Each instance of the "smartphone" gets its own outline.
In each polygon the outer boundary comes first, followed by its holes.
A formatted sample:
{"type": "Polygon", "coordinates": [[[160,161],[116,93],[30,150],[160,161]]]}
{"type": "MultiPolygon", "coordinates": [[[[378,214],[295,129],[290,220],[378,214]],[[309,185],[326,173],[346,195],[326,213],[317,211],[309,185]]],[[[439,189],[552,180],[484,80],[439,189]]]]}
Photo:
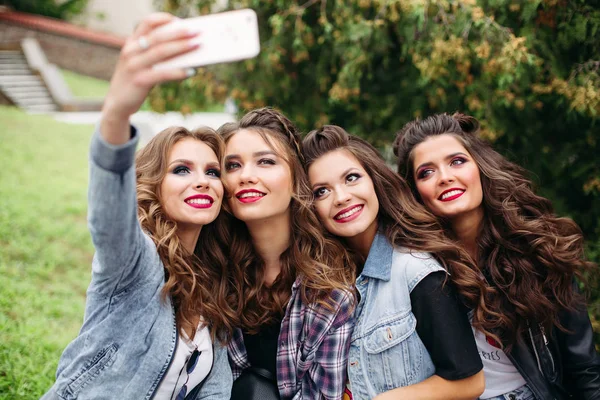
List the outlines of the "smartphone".
{"type": "Polygon", "coordinates": [[[154,69],[169,69],[195,67],[212,64],[229,62],[252,58],[258,55],[260,51],[260,46],[257,16],[252,9],[242,9],[186,19],[178,19],[158,29],[173,29],[186,28],[192,31],[197,31],[201,34],[194,39],[201,46],[193,51],[154,65],[154,69]]]}

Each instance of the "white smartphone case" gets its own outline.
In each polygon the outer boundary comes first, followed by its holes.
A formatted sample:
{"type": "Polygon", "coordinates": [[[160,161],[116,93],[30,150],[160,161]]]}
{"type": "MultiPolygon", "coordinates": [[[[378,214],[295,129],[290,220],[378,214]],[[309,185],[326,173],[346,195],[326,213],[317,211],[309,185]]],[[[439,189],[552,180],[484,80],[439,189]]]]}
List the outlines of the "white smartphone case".
{"type": "Polygon", "coordinates": [[[200,32],[200,35],[193,39],[201,46],[197,50],[175,57],[167,61],[154,65],[154,69],[169,69],[195,67],[212,64],[229,62],[252,58],[258,55],[260,50],[257,15],[251,8],[232,11],[185,19],[176,20],[158,29],[173,29],[186,28],[192,31],[200,32]]]}

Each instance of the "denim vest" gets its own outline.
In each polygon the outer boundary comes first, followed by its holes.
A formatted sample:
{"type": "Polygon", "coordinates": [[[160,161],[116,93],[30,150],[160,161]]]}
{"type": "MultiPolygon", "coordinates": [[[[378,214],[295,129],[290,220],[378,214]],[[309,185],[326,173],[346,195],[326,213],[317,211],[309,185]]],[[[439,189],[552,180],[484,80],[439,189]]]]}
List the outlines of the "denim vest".
{"type": "Polygon", "coordinates": [[[400,387],[412,385],[427,379],[435,373],[435,368],[428,352],[416,331],[416,320],[411,310],[410,293],[422,279],[432,272],[444,270],[442,266],[429,255],[393,247],[382,233],[377,232],[363,270],[357,280],[357,288],[360,294],[360,300],[355,312],[357,322],[352,337],[348,367],[348,374],[353,397],[358,400],[370,399],[381,393],[400,387]]]}
{"type": "MultiPolygon", "coordinates": [[[[119,146],[107,144],[97,132],[92,139],[90,159],[90,179],[88,220],[96,252],[93,258],[91,283],[88,287],[84,322],[79,334],[65,349],[58,364],[55,383],[43,399],[79,400],[92,399],[151,399],[167,370],[173,357],[178,338],[173,307],[169,297],[165,302],[160,298],[164,283],[164,268],[154,243],[142,230],[137,220],[136,182],[133,162],[137,138],[119,146]]],[[[220,400],[229,398],[232,382],[232,377],[225,348],[215,343],[213,367],[198,394],[187,398],[220,400]]]]}

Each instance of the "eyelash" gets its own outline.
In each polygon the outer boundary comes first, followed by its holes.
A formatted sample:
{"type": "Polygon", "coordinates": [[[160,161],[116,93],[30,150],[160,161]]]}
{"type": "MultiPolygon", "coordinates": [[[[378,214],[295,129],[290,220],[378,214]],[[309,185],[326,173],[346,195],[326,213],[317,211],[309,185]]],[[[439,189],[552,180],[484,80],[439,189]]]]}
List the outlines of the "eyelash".
{"type": "Polygon", "coordinates": [[[173,171],[174,174],[181,174],[182,172],[189,173],[190,171],[188,167],[184,166],[178,166],[174,168],[173,171]]]}
{"type": "MultiPolygon", "coordinates": [[[[275,165],[277,161],[268,158],[264,158],[259,160],[258,160],[257,164],[260,165],[275,165]]],[[[225,165],[225,170],[228,171],[235,169],[240,167],[240,164],[237,162],[230,162],[225,165]]]]}
{"type": "Polygon", "coordinates": [[[315,199],[317,199],[325,195],[327,190],[329,190],[324,187],[320,187],[313,191],[313,195],[315,199]],[[320,191],[325,191],[325,193],[323,193],[319,194],[320,191]]]}
{"type": "Polygon", "coordinates": [[[346,176],[346,182],[352,183],[357,181],[357,180],[361,178],[361,175],[357,173],[351,173],[346,176]],[[349,179],[352,178],[356,178],[352,180],[349,179]]]}
{"type": "MultiPolygon", "coordinates": [[[[179,175],[183,173],[189,174],[191,172],[188,166],[178,166],[173,169],[173,174],[179,175]]],[[[220,170],[219,170],[215,168],[209,168],[205,173],[210,176],[215,176],[213,177],[219,178],[221,175],[220,170]]]]}
{"type": "MultiPolygon", "coordinates": [[[[468,161],[466,158],[462,157],[455,157],[450,161],[450,165],[452,166],[461,165],[467,162],[468,161]],[[458,161],[459,162],[458,164],[454,163],[458,161]]],[[[432,171],[432,169],[424,169],[420,171],[419,172],[417,176],[418,179],[423,179],[429,176],[430,174],[424,175],[428,172],[432,171]]]]}

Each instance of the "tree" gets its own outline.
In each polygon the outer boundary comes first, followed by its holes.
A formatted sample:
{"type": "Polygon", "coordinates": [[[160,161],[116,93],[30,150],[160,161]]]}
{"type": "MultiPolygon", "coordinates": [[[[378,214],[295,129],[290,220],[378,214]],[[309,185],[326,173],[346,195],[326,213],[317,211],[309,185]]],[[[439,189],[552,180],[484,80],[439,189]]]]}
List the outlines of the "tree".
{"type": "MultiPolygon", "coordinates": [[[[306,0],[299,1],[267,0],[230,0],[230,8],[251,7],[259,14],[262,48],[258,58],[234,64],[216,66],[202,72],[214,77],[214,81],[200,80],[186,89],[186,108],[192,111],[208,99],[221,99],[230,95],[243,111],[266,105],[278,106],[305,131],[326,123],[339,124],[351,132],[363,136],[385,150],[399,128],[416,117],[459,110],[477,117],[482,123],[482,136],[508,157],[530,170],[543,195],[552,199],[558,214],[570,216],[578,222],[587,238],[590,258],[600,262],[600,166],[598,162],[600,99],[600,6],[598,1],[572,0],[306,0]]],[[[168,12],[208,13],[214,2],[205,0],[161,1],[168,12]]],[[[600,298],[594,293],[591,308],[593,315],[600,319],[600,298]]],[[[169,86],[155,90],[155,100],[173,89],[169,86]]],[[[167,110],[181,96],[180,92],[172,102],[161,105],[167,110]]]]}
{"type": "Polygon", "coordinates": [[[8,5],[17,11],[43,15],[54,18],[66,20],[70,19],[75,16],[81,14],[85,9],[89,0],[68,0],[64,1],[52,0],[7,0],[8,5]]]}

